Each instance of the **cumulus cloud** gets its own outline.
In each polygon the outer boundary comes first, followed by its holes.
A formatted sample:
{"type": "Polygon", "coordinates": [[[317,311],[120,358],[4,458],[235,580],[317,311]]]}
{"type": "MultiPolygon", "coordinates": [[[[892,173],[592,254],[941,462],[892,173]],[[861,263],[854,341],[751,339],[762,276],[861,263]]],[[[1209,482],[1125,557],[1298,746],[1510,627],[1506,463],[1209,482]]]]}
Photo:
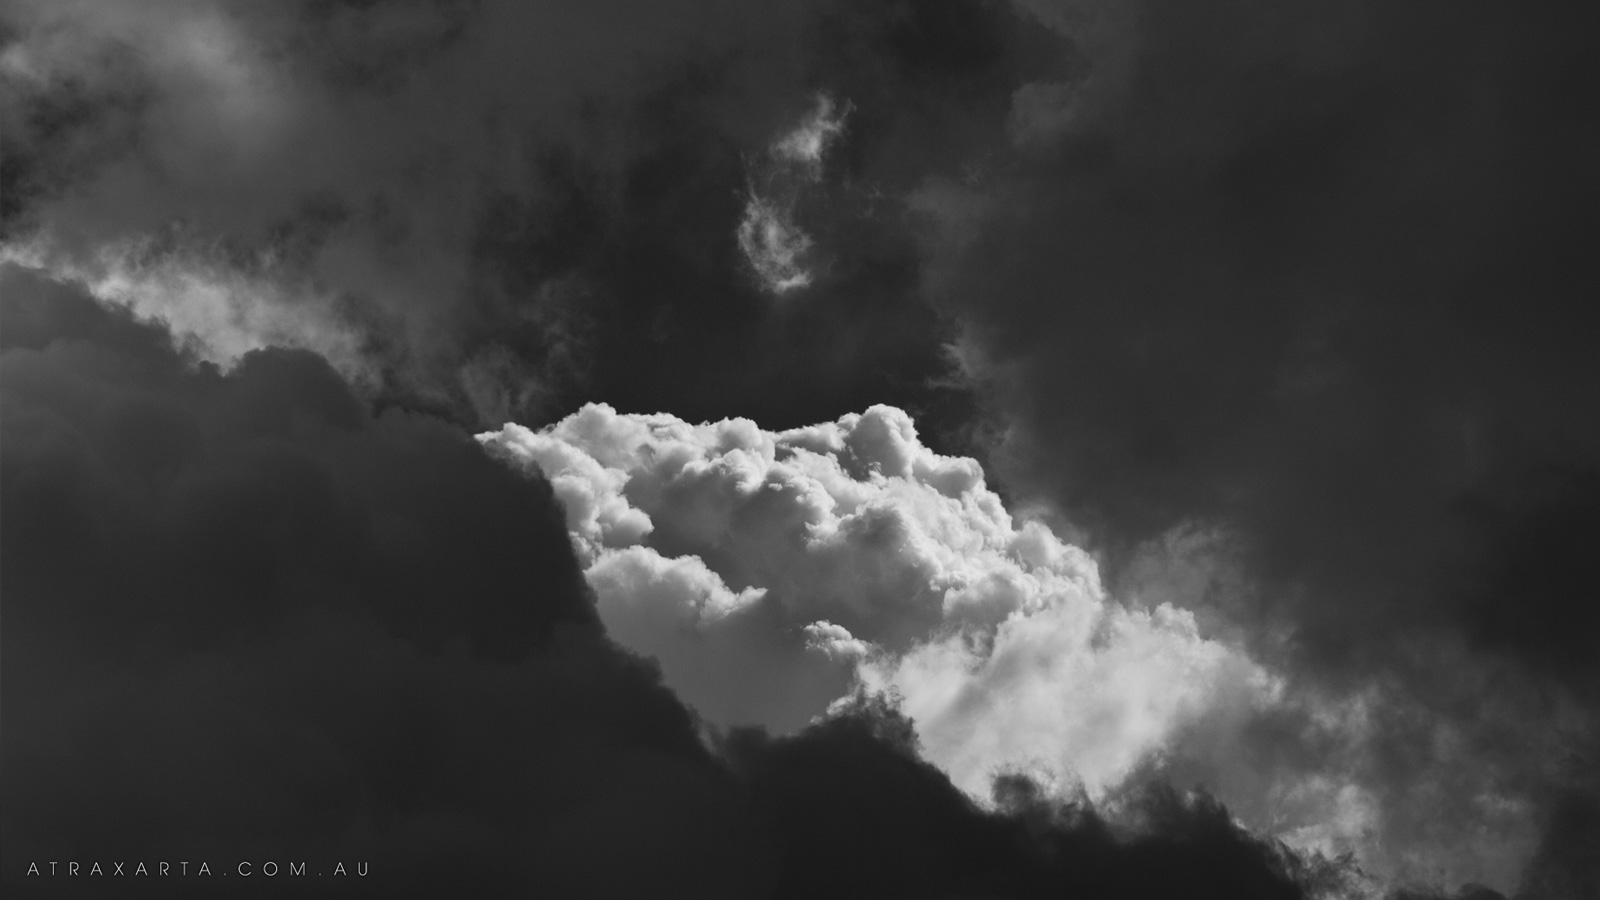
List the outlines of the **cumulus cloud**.
{"type": "MultiPolygon", "coordinates": [[[[989,486],[977,461],[929,451],[906,412],[885,405],[809,427],[770,432],[743,418],[695,425],[670,415],[623,415],[606,405],[592,405],[540,431],[512,424],[478,438],[494,454],[551,482],[608,631],[618,642],[659,662],[667,683],[712,723],[797,731],[818,718],[853,708],[860,696],[888,698],[910,719],[921,751],[971,797],[987,801],[999,776],[1018,773],[1061,797],[1086,797],[1108,809],[1152,778],[1213,788],[1245,822],[1296,848],[1334,858],[1351,854],[1368,870],[1373,897],[1392,885],[1444,878],[1513,885],[1538,836],[1539,810],[1502,764],[1484,765],[1463,731],[1398,685],[1332,690],[1265,662],[1204,623],[1226,624],[1182,583],[1217,574],[1151,572],[1122,598],[1109,595],[1094,559],[1039,520],[1015,515],[989,486]],[[1439,762],[1419,772],[1419,754],[1439,762]]],[[[1510,735],[1540,719],[1540,701],[1530,695],[1519,709],[1495,703],[1493,715],[1510,735]]],[[[1453,689],[1462,696],[1492,696],[1487,675],[1453,689]]]]}
{"type": "Polygon", "coordinates": [[[907,413],[884,405],[828,423],[774,433],[739,419],[695,426],[669,415],[621,415],[606,405],[592,405],[541,432],[513,424],[479,437],[493,452],[549,479],[567,508],[568,523],[609,631],[626,645],[659,658],[668,682],[714,722],[795,729],[856,690],[896,697],[912,720],[927,755],[972,794],[985,797],[996,773],[1026,770],[1101,797],[1167,744],[1176,730],[1222,704],[1270,702],[1274,679],[1245,656],[1200,634],[1192,615],[1168,605],[1132,610],[1105,596],[1094,560],[1037,521],[1017,521],[987,484],[976,460],[940,455],[923,446],[907,413]]]}

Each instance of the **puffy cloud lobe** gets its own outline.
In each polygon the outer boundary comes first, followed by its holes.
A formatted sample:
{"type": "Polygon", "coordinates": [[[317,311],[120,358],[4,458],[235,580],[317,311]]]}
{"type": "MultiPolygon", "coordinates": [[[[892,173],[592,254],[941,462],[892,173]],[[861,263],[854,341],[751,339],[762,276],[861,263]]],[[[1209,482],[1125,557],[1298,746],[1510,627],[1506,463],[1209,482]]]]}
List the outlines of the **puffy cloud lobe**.
{"type": "Polygon", "coordinates": [[[1223,698],[1268,702],[1273,680],[1245,657],[1199,634],[1191,614],[1164,605],[1150,611],[1125,608],[1105,597],[1094,561],[1035,520],[1017,523],[987,486],[977,461],[935,454],[921,444],[909,415],[883,405],[821,425],[769,433],[746,419],[694,426],[669,415],[621,415],[606,405],[593,405],[539,432],[513,424],[479,437],[493,452],[549,479],[567,508],[567,521],[610,634],[661,661],[667,682],[713,721],[796,729],[855,686],[900,697],[929,756],[970,793],[986,797],[994,774],[1026,767],[1101,796],[1167,743],[1175,729],[1204,715],[1223,698]]]}
{"type": "Polygon", "coordinates": [[[1165,606],[1152,613],[1097,614],[1048,603],[1035,614],[1008,616],[980,648],[969,635],[959,633],[921,645],[899,658],[868,660],[859,672],[869,689],[895,691],[905,699],[904,710],[916,723],[925,751],[969,791],[985,790],[996,769],[1013,768],[1060,781],[1077,776],[1093,797],[1123,782],[1153,750],[1165,749],[1176,729],[1208,714],[1214,705],[1249,697],[1264,705],[1272,697],[1271,684],[1259,668],[1227,647],[1198,637],[1191,615],[1165,606]]]}

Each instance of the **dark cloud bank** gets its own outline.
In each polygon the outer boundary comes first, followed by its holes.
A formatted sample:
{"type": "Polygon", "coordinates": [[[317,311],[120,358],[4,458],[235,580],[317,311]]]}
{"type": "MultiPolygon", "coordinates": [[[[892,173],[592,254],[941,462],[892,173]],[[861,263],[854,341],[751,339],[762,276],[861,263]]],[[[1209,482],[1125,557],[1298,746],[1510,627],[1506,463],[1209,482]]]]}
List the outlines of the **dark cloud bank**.
{"type": "MultiPolygon", "coordinates": [[[[1008,429],[993,459],[1015,490],[1048,496],[1107,557],[1113,582],[1128,591],[1177,592],[1221,620],[1243,621],[1262,654],[1290,659],[1300,682],[1376,690],[1385,804],[1420,831],[1451,818],[1449,758],[1546,808],[1556,834],[1593,815],[1600,635],[1593,554],[1600,466],[1600,373],[1591,347],[1599,186],[1589,160],[1600,148],[1596,58],[1577,36],[1596,26],[1593,7],[1556,2],[1521,5],[1407,3],[1283,5],[1228,3],[1136,4],[1129,16],[1110,19],[1112,76],[1079,82],[1055,143],[1023,145],[1013,166],[964,196],[976,213],[946,200],[947,228],[929,290],[965,324],[970,371],[1008,429]],[[1461,743],[1443,752],[1435,742],[1445,722],[1461,743]]],[[[1050,127],[1048,116],[1019,106],[1022,123],[1050,127]]],[[[1580,877],[1594,891],[1591,853],[1580,877]]]]}
{"type": "MultiPolygon", "coordinates": [[[[1593,551],[1600,534],[1600,376],[1592,350],[1599,142],[1593,6],[1576,3],[939,2],[911,4],[583,4],[566,13],[500,3],[150,5],[20,3],[5,9],[0,232],[14,247],[50,235],[42,274],[4,273],[1,557],[4,883],[41,893],[16,864],[25,859],[370,859],[373,894],[538,891],[553,896],[1294,896],[1333,877],[1232,826],[1220,806],[1151,789],[1140,838],[1007,785],[1001,814],[981,813],[908,747],[904,722],[875,706],[785,739],[744,732],[711,740],[648,666],[606,642],[550,493],[482,456],[462,427],[550,421],[589,400],[696,420],[745,414],[771,429],[808,424],[884,401],[912,410],[931,444],[983,455],[1011,497],[1047,506],[1102,554],[1118,591],[1190,606],[1310,689],[1373,696],[1366,773],[1400,842],[1449,839],[1484,786],[1532,805],[1540,830],[1526,867],[1496,887],[1528,899],[1594,896],[1600,628],[1593,551]],[[843,128],[792,212],[811,240],[812,285],[777,297],[764,289],[733,238],[767,147],[814,109],[820,92],[840,104],[843,128]],[[122,272],[202,271],[303,288],[255,300],[289,325],[206,332],[245,339],[219,369],[169,345],[167,335],[83,295],[177,322],[186,281],[154,279],[139,303],[107,289],[99,249],[136,239],[122,272]]],[[[1264,768],[1315,768],[1298,723],[1263,720],[1239,752],[1264,768]]],[[[1163,775],[1180,785],[1229,781],[1176,753],[1163,775]]]]}

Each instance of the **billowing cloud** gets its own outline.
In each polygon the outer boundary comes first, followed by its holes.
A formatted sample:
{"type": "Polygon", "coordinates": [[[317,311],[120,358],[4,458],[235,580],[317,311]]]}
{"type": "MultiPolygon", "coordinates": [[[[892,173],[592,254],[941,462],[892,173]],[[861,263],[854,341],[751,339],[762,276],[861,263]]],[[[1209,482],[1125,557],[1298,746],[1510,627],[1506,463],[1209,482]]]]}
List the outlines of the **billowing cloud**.
{"type": "MultiPolygon", "coordinates": [[[[537,431],[513,424],[478,437],[494,454],[552,483],[608,632],[626,646],[657,659],[667,683],[704,716],[724,726],[755,723],[789,733],[863,694],[890,698],[910,720],[924,754],[973,797],[987,800],[998,776],[1020,772],[1060,797],[1082,796],[1114,806],[1125,792],[1158,776],[1212,787],[1248,822],[1293,846],[1335,857],[1353,853],[1376,879],[1368,889],[1435,878],[1513,883],[1537,842],[1539,815],[1533,796],[1502,768],[1475,755],[1466,732],[1398,685],[1336,691],[1264,665],[1236,644],[1205,635],[1194,613],[1161,600],[1189,594],[1151,575],[1126,601],[1107,595],[1095,561],[1038,520],[1010,514],[976,461],[929,451],[904,412],[884,405],[811,427],[769,432],[746,419],[694,425],[670,415],[623,415],[602,404],[537,431]],[[1392,744],[1400,734],[1441,763],[1397,786],[1398,774],[1418,766],[1392,744]]],[[[1534,715],[1496,704],[1494,716],[1512,729],[1534,715]]]]}
{"type": "Polygon", "coordinates": [[[1016,520],[987,484],[976,460],[938,455],[923,445],[906,413],[883,405],[818,426],[768,433],[746,419],[695,426],[668,415],[620,415],[595,404],[537,433],[515,424],[479,437],[496,454],[548,477],[568,510],[568,523],[609,631],[624,644],[659,659],[668,682],[703,713],[723,725],[755,723],[793,731],[854,689],[895,696],[915,723],[924,751],[972,795],[987,796],[995,774],[1026,770],[1102,798],[1184,727],[1219,706],[1270,702],[1274,680],[1245,656],[1200,635],[1191,614],[1167,605],[1131,610],[1105,596],[1094,561],[1037,521],[1016,520]]]}

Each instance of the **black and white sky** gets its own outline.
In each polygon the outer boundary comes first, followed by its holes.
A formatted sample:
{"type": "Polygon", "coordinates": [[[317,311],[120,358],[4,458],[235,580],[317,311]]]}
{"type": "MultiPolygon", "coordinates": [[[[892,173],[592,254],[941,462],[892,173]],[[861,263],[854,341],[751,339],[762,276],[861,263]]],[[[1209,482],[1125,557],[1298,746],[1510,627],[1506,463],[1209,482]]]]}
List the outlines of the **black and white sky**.
{"type": "Polygon", "coordinates": [[[584,0],[3,0],[0,24],[0,875],[8,896],[284,894],[326,896],[1392,898],[1579,900],[1600,897],[1600,361],[1592,308],[1600,294],[1600,7],[1572,0],[584,0]],[[31,862],[210,860],[211,880],[30,876],[31,862]],[[366,877],[242,880],[236,864],[367,861],[366,877]]]}

